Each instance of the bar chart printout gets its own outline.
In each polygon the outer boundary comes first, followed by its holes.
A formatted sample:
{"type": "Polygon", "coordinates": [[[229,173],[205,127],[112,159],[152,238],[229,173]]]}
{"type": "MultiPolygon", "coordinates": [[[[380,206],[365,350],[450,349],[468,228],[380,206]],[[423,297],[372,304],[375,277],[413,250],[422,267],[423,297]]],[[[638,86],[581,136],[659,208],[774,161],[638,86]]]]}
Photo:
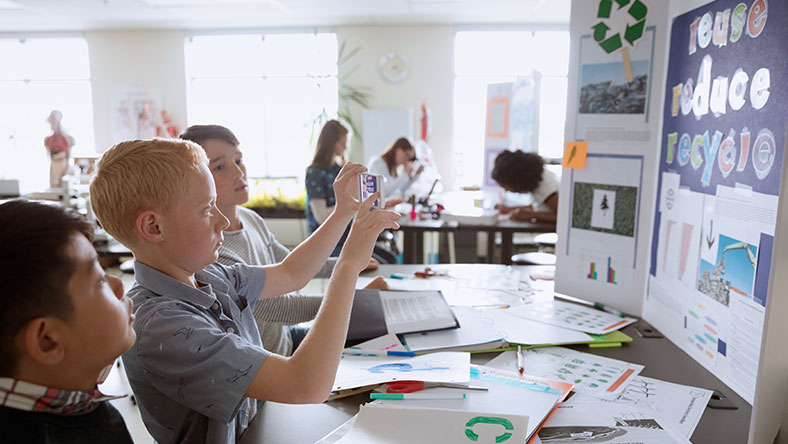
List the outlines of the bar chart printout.
{"type": "Polygon", "coordinates": [[[611,258],[609,255],[608,259],[607,270],[607,282],[612,284],[616,284],[615,277],[615,270],[611,265],[611,258]]]}
{"type": "Polygon", "coordinates": [[[590,265],[590,270],[588,276],[587,274],[588,279],[594,280],[598,280],[597,279],[596,262],[591,262],[590,265]]]}

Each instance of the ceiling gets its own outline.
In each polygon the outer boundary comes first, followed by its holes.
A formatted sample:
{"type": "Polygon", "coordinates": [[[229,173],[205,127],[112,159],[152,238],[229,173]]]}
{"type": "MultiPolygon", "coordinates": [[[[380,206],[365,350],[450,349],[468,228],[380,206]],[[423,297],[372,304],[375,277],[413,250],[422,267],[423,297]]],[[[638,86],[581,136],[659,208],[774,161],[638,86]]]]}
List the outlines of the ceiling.
{"type": "Polygon", "coordinates": [[[78,30],[159,28],[164,29],[226,29],[282,27],[286,28],[364,24],[438,24],[567,26],[569,21],[571,0],[0,0],[0,32],[27,31],[74,31],[78,30]]]}

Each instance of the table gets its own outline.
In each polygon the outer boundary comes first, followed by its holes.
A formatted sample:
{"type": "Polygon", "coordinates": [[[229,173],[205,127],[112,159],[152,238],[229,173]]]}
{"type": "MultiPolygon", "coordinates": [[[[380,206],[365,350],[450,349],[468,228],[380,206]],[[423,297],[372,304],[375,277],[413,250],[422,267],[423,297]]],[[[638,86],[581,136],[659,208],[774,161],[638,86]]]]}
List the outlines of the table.
{"type": "MultiPolygon", "coordinates": [[[[736,406],[738,410],[717,410],[707,408],[690,440],[695,444],[746,443],[749,429],[751,406],[723,383],[668,340],[664,338],[641,338],[632,324],[622,331],[632,337],[634,341],[619,348],[591,349],[584,345],[570,347],[576,350],[645,365],[642,375],[681,384],[719,390],[736,406]]],[[[313,443],[327,434],[358,412],[359,405],[369,401],[368,393],[316,405],[290,405],[266,401],[240,441],[240,444],[261,443],[313,443]]],[[[375,272],[366,272],[367,276],[386,275],[394,272],[407,273],[423,269],[423,265],[385,265],[375,272]]],[[[498,354],[492,353],[472,354],[472,363],[484,364],[498,354]]],[[[526,272],[541,270],[547,267],[514,266],[526,272]]],[[[464,265],[441,264],[440,269],[460,268],[464,265]]]]}
{"type": "Polygon", "coordinates": [[[487,249],[487,263],[495,263],[495,233],[501,233],[502,239],[500,264],[512,264],[511,259],[513,247],[513,234],[517,232],[527,232],[538,233],[555,232],[556,228],[555,223],[537,222],[525,222],[502,219],[493,225],[471,224],[462,224],[440,220],[416,220],[412,221],[405,216],[400,221],[400,230],[404,235],[403,262],[407,264],[415,264],[421,262],[420,254],[423,250],[423,233],[428,232],[457,233],[462,232],[488,232],[487,249]]]}

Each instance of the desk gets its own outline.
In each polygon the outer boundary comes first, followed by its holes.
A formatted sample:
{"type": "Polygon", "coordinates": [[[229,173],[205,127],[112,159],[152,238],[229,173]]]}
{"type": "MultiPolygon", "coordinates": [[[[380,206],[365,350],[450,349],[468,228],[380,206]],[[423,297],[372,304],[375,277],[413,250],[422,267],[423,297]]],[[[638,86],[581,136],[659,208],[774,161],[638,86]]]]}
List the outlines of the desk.
{"type": "Polygon", "coordinates": [[[461,224],[439,220],[418,220],[412,221],[405,216],[399,221],[404,237],[403,260],[405,264],[411,264],[420,263],[422,260],[420,255],[423,250],[423,232],[440,232],[444,233],[455,232],[484,232],[488,233],[487,248],[487,263],[495,263],[494,249],[495,245],[495,233],[501,233],[502,238],[500,264],[511,264],[513,241],[513,234],[517,232],[526,232],[539,233],[554,232],[556,228],[555,224],[542,222],[537,223],[514,221],[507,219],[499,220],[497,224],[492,225],[470,224],[461,224]]]}
{"type": "MultiPolygon", "coordinates": [[[[618,348],[590,349],[586,346],[571,346],[575,350],[646,365],[641,375],[676,383],[720,390],[739,409],[735,410],[722,410],[706,409],[691,439],[694,444],[747,443],[751,406],[734,392],[677,347],[665,338],[641,338],[631,325],[622,330],[635,340],[618,348]]],[[[250,425],[239,444],[264,443],[312,443],[321,438],[358,412],[358,405],[369,401],[368,393],[354,396],[318,405],[303,406],[266,402],[250,425]]],[[[424,268],[416,265],[384,265],[376,272],[369,272],[364,275],[387,275],[394,272],[409,273],[424,268]]],[[[497,354],[472,354],[472,363],[484,364],[497,354]]],[[[441,265],[440,269],[449,269],[463,265],[441,265]]],[[[516,266],[517,269],[528,270],[545,268],[516,266]]]]}

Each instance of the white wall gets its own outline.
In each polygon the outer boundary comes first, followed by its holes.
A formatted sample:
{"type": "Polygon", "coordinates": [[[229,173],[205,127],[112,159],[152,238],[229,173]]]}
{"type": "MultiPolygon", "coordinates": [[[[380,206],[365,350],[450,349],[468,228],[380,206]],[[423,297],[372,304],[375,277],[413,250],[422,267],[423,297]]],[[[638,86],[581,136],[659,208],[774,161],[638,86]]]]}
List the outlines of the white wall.
{"type": "Polygon", "coordinates": [[[181,31],[162,31],[141,30],[137,31],[90,31],[85,33],[89,50],[94,117],[95,137],[97,150],[102,152],[112,145],[112,99],[118,87],[136,87],[155,88],[161,91],[163,108],[168,112],[171,118],[181,129],[185,128],[186,120],[186,85],[184,55],[184,43],[185,33],[181,31]]]}
{"type": "MultiPolygon", "coordinates": [[[[446,185],[452,186],[452,124],[454,72],[454,26],[343,26],[336,29],[339,43],[346,41],[348,50],[358,47],[362,49],[341,69],[348,70],[358,67],[346,80],[346,84],[369,87],[371,91],[370,108],[414,108],[414,133],[417,139],[421,133],[421,103],[426,102],[432,109],[432,133],[430,145],[435,155],[436,163],[446,185]],[[392,84],[383,79],[378,72],[378,62],[380,57],[392,51],[400,52],[409,59],[410,69],[408,77],[400,83],[392,84]]],[[[356,138],[351,144],[351,160],[362,162],[365,155],[360,150],[361,138],[356,138]]],[[[362,128],[362,109],[356,105],[348,107],[358,128],[362,128]]],[[[386,147],[364,147],[368,149],[382,150],[386,147]]]]}
{"type": "MultiPolygon", "coordinates": [[[[445,26],[343,26],[336,29],[339,42],[346,41],[349,49],[360,47],[360,51],[342,69],[347,70],[359,67],[345,80],[351,85],[368,87],[371,93],[370,108],[395,108],[412,107],[414,112],[414,134],[420,135],[420,106],[425,101],[432,109],[432,135],[430,144],[435,154],[437,164],[446,184],[450,186],[452,181],[452,113],[454,74],[453,60],[455,27],[445,26]],[[378,74],[378,60],[390,51],[397,51],[406,55],[410,62],[410,73],[407,79],[397,84],[388,83],[378,74]]],[[[162,92],[163,106],[178,126],[184,129],[186,122],[186,82],[184,58],[184,31],[137,30],[133,31],[97,31],[85,32],[89,46],[96,146],[102,151],[112,145],[112,99],[118,87],[131,86],[157,88],[162,92]]],[[[351,160],[362,161],[361,138],[356,138],[351,145],[351,160]]],[[[352,104],[349,108],[357,127],[362,128],[362,109],[352,104]]]]}

